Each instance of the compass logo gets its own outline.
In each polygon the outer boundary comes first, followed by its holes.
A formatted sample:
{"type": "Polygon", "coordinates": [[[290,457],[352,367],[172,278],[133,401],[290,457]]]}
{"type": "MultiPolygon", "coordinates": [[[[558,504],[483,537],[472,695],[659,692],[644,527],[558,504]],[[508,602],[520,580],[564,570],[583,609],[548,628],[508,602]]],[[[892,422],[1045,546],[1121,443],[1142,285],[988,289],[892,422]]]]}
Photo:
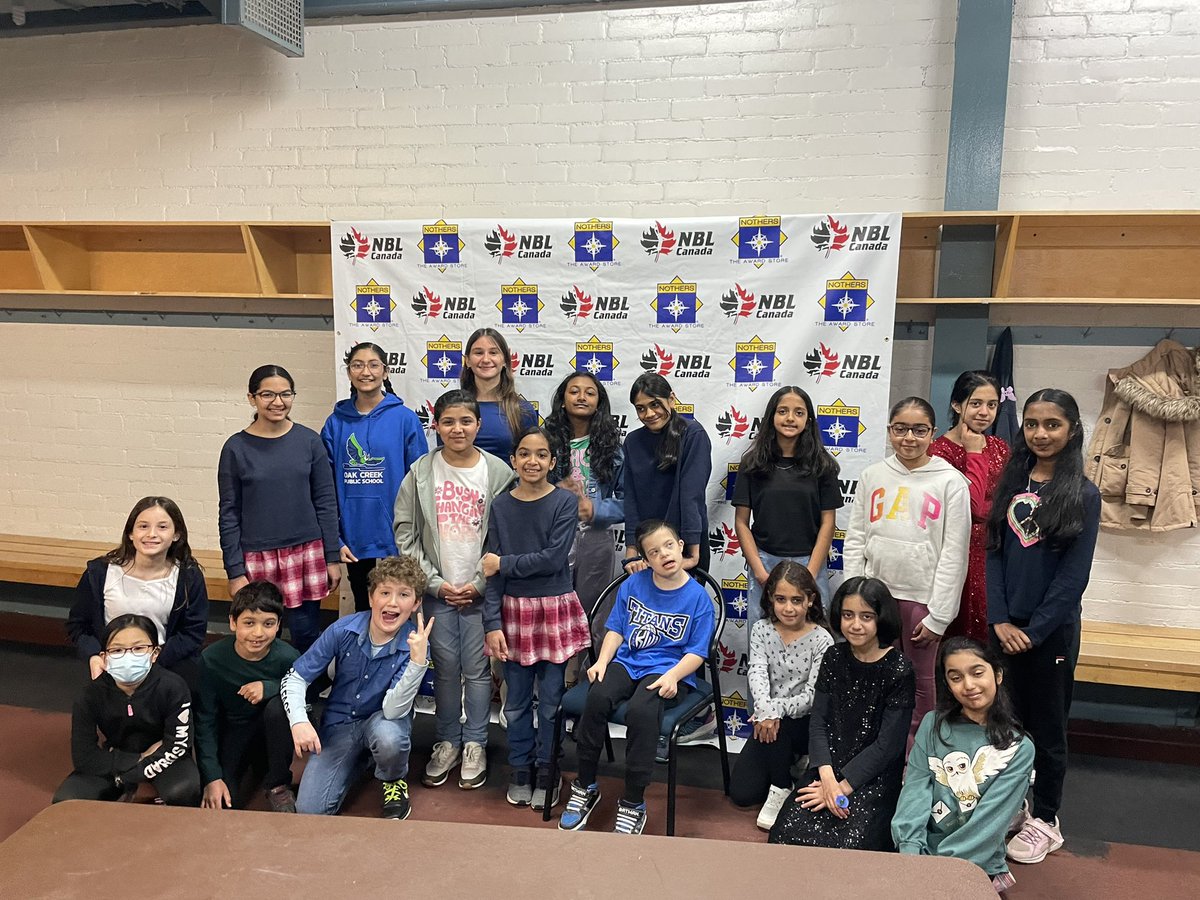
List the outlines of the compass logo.
{"type": "Polygon", "coordinates": [[[392,325],[392,312],[397,305],[391,296],[391,284],[379,284],[373,277],[367,283],[355,286],[355,298],[349,306],[355,311],[355,322],[369,326],[375,332],[381,325],[392,325]]]}
{"type": "Polygon", "coordinates": [[[726,614],[727,618],[736,622],[744,623],[747,619],[748,602],[748,582],[746,574],[743,573],[732,579],[721,579],[722,597],[726,607],[726,614]]]}
{"type": "Polygon", "coordinates": [[[451,341],[444,333],[439,339],[426,342],[426,354],[422,360],[426,373],[426,379],[440,383],[443,387],[447,387],[453,382],[458,382],[462,368],[462,341],[451,341]]]}
{"type": "Polygon", "coordinates": [[[853,325],[874,326],[873,322],[868,321],[868,311],[876,302],[869,296],[869,280],[856,278],[848,270],[841,278],[826,280],[826,292],[817,301],[824,309],[824,314],[821,324],[834,324],[843,332],[853,325]]]}
{"type": "Polygon", "coordinates": [[[697,312],[704,304],[698,299],[696,283],[685,282],[677,275],[671,282],[657,284],[657,291],[655,299],[650,305],[656,312],[655,324],[669,327],[678,334],[682,326],[697,325],[697,312]]]}
{"type": "Polygon", "coordinates": [[[501,312],[502,324],[514,326],[519,333],[527,327],[540,325],[540,312],[545,304],[539,299],[538,285],[526,283],[520,277],[510,284],[501,285],[501,297],[496,306],[501,312]]]}
{"type": "Polygon", "coordinates": [[[750,341],[735,343],[735,356],[728,362],[734,373],[734,383],[738,385],[747,385],[754,391],[758,386],[776,384],[775,372],[781,364],[776,355],[776,342],[764,342],[759,336],[755,335],[750,341]]]}
{"type": "Polygon", "coordinates": [[[422,238],[417,247],[422,251],[424,264],[437,267],[441,272],[445,272],[448,266],[461,264],[461,251],[467,246],[459,234],[459,225],[449,224],[440,218],[436,223],[422,226],[422,238]]]}
{"type": "Polygon", "coordinates": [[[738,261],[753,263],[757,268],[761,268],[764,263],[783,259],[781,252],[782,245],[788,238],[781,228],[781,216],[753,216],[751,217],[740,217],[738,231],[731,239],[738,249],[738,261]]]}
{"type": "Polygon", "coordinates": [[[817,407],[818,428],[821,432],[824,445],[832,455],[837,456],[843,451],[849,449],[860,450],[859,441],[860,435],[867,430],[860,422],[860,406],[847,406],[841,399],[837,399],[834,404],[817,407]]]}
{"type": "Polygon", "coordinates": [[[619,363],[613,352],[613,343],[602,341],[595,334],[587,341],[575,343],[576,352],[570,363],[573,370],[585,370],[602,382],[610,382],[614,380],[614,372],[619,363]]]}
{"type": "Polygon", "coordinates": [[[586,265],[594,271],[598,270],[601,265],[610,265],[614,263],[614,252],[620,242],[614,234],[612,221],[602,221],[594,217],[586,221],[575,222],[573,228],[574,235],[568,243],[574,252],[574,263],[586,265]]]}

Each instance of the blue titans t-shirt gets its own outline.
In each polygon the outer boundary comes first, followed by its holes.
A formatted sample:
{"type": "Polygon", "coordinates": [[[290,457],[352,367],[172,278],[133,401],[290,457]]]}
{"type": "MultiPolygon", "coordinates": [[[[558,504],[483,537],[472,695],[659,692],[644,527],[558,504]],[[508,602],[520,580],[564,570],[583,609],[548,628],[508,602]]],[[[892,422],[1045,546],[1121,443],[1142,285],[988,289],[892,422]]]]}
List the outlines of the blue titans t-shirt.
{"type": "MultiPolygon", "coordinates": [[[[680,662],[684,655],[691,653],[706,659],[715,624],[713,602],[702,586],[690,577],[682,587],[664,591],[654,585],[651,571],[647,569],[634,574],[622,584],[606,625],[607,629],[621,634],[624,639],[613,661],[621,664],[635,681],[651,674],[661,674],[680,662]]],[[[695,675],[682,680],[695,688],[695,675]]]]}

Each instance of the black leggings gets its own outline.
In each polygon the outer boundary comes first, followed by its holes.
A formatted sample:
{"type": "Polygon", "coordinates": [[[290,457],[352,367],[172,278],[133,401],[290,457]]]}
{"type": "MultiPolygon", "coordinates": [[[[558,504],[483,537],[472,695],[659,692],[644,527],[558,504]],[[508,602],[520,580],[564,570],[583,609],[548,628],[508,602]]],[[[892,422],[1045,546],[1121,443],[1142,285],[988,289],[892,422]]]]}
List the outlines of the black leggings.
{"type": "Polygon", "coordinates": [[[355,562],[346,564],[346,574],[353,597],[356,612],[369,609],[369,593],[368,578],[371,571],[376,565],[379,559],[371,558],[363,558],[355,562]]]}
{"type": "Polygon", "coordinates": [[[223,779],[230,794],[234,808],[242,808],[247,800],[241,788],[247,771],[264,772],[263,787],[267,790],[284,785],[290,785],[292,780],[291,765],[294,747],[290,727],[281,697],[277,695],[264,704],[260,715],[251,722],[237,729],[221,727],[219,756],[223,779]]]}
{"type": "Polygon", "coordinates": [[[799,719],[782,717],[776,741],[764,743],[752,737],[748,739],[737,759],[731,778],[729,796],[735,805],[746,807],[758,805],[766,801],[770,786],[792,789],[791,767],[799,757],[807,753],[809,740],[809,716],[799,719]]]}
{"type": "MultiPolygon", "coordinates": [[[[193,759],[189,756],[175,761],[150,782],[166,805],[198,807],[201,795],[199,772],[193,759]]],[[[127,789],[117,787],[109,777],[72,772],[55,793],[52,802],[56,803],[68,800],[118,800],[127,789]]],[[[136,790],[137,784],[128,786],[128,790],[136,790]]]]}

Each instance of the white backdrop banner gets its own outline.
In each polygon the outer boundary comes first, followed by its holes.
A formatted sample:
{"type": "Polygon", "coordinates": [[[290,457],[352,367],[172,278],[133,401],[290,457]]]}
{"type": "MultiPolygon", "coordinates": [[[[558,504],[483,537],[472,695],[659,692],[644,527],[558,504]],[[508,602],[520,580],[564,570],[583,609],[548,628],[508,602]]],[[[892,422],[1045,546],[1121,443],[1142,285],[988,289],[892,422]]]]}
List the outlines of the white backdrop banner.
{"type": "Polygon", "coordinates": [[[546,416],[556,383],[577,368],[593,372],[605,383],[622,430],[639,427],[627,394],[632,381],[643,372],[658,372],[670,381],[684,413],[703,423],[713,443],[713,474],[708,490],[712,574],[723,585],[728,621],[720,640],[727,731],[742,738],[748,733],[745,714],[747,650],[746,577],[730,505],[739,460],[756,433],[767,399],[780,385],[800,385],[813,397],[825,445],[839,460],[844,501],[830,567],[840,569],[841,534],[861,469],[884,453],[901,223],[900,213],[696,218],[462,219],[338,222],[331,224],[338,393],[349,394],[342,356],[358,341],[372,341],[386,349],[393,386],[428,427],[435,398],[458,383],[466,338],[479,326],[500,329],[512,348],[517,389],[546,416]]]}

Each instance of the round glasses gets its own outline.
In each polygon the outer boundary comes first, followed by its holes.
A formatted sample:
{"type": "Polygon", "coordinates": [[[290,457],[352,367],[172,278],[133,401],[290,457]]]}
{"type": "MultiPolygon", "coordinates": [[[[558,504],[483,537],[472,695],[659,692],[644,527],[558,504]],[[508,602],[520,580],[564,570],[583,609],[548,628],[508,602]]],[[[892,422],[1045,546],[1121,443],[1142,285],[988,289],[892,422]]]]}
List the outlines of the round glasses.
{"type": "Polygon", "coordinates": [[[929,436],[933,430],[932,426],[923,424],[910,425],[899,423],[888,425],[888,431],[894,436],[898,438],[902,438],[911,432],[918,439],[929,436]]]}
{"type": "Polygon", "coordinates": [[[348,367],[351,372],[362,373],[365,369],[374,372],[380,372],[385,368],[383,363],[377,360],[368,362],[358,361],[351,362],[348,367]]]}
{"type": "Polygon", "coordinates": [[[139,657],[143,657],[147,655],[154,649],[154,645],[142,644],[127,648],[121,648],[106,650],[105,655],[110,658],[117,659],[124,657],[126,653],[131,653],[135,656],[139,657]]]}

